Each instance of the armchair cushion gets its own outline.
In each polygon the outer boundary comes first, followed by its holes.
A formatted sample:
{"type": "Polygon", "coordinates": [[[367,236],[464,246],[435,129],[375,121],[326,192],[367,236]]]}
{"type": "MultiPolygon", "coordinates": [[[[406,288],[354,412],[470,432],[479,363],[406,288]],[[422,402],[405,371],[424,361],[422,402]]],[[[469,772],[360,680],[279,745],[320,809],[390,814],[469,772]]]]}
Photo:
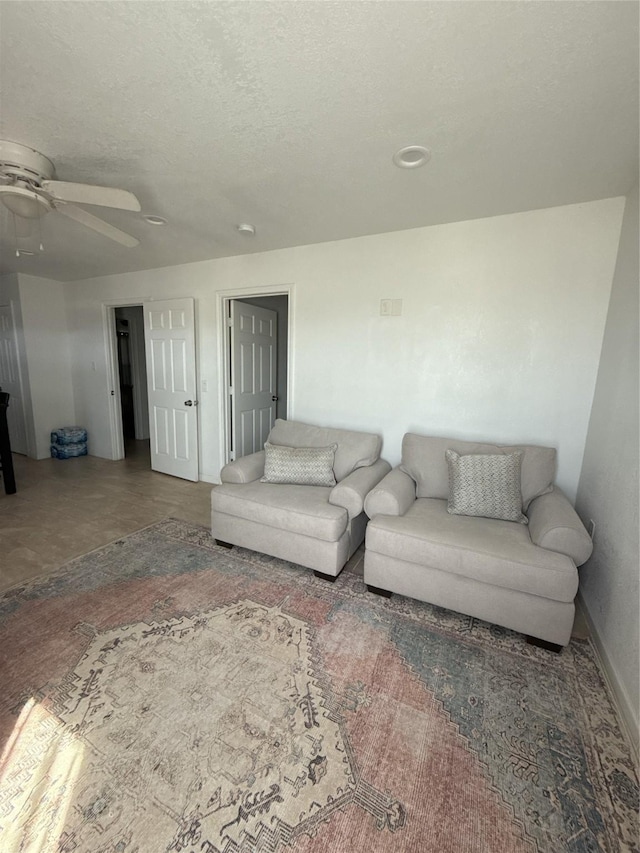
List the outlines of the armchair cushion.
{"type": "Polygon", "coordinates": [[[345,532],[348,522],[348,512],[343,508],[329,503],[330,488],[318,486],[284,485],[258,482],[242,484],[224,484],[212,489],[212,510],[273,528],[331,542],[337,541],[345,532]]]}
{"type": "Polygon", "coordinates": [[[529,531],[533,542],[540,547],[571,557],[577,566],[582,565],[592,555],[593,543],[579,517],[567,498],[559,488],[555,487],[552,492],[539,497],[532,501],[528,511],[529,519],[529,531]]]}
{"type": "Polygon", "coordinates": [[[336,481],[333,470],[335,454],[338,445],[334,444],[327,447],[303,447],[297,448],[280,445],[273,445],[268,440],[265,444],[265,458],[264,475],[260,481],[270,483],[306,485],[317,486],[334,486],[336,481]]]}
{"type": "Polygon", "coordinates": [[[335,453],[334,468],[335,479],[338,483],[356,469],[372,465],[380,456],[382,441],[380,436],[363,432],[315,426],[296,421],[277,419],[268,437],[270,444],[283,445],[296,448],[307,447],[325,447],[334,443],[338,445],[335,453]]]}
{"type": "Polygon", "coordinates": [[[447,501],[438,499],[417,499],[401,517],[378,516],[369,523],[366,536],[365,573],[366,578],[366,554],[370,551],[409,563],[441,570],[444,583],[448,574],[462,576],[496,587],[509,589],[559,601],[573,602],[578,587],[578,574],[572,561],[564,555],[539,547],[532,543],[527,526],[508,521],[452,515],[447,512],[447,501]]]}
{"type": "Polygon", "coordinates": [[[556,467],[556,449],[530,445],[503,446],[407,433],[403,438],[401,469],[411,476],[416,483],[416,497],[448,499],[449,495],[448,468],[445,453],[448,448],[460,454],[501,454],[522,451],[521,480],[522,503],[525,513],[531,500],[552,490],[556,467]]]}

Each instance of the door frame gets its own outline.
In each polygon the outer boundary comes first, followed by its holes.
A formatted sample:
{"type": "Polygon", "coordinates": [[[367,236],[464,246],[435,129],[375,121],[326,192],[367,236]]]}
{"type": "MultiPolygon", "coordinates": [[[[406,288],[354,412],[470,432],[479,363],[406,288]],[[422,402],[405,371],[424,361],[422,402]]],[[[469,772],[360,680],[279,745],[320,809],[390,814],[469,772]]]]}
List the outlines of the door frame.
{"type": "Polygon", "coordinates": [[[287,417],[291,417],[294,410],[294,384],[293,380],[294,342],[294,284],[249,287],[217,291],[216,297],[216,308],[218,320],[218,355],[219,375],[218,379],[219,399],[219,417],[220,459],[223,466],[230,461],[229,445],[230,441],[230,423],[231,413],[230,409],[227,378],[230,372],[230,331],[227,321],[229,302],[235,299],[242,299],[285,295],[288,299],[287,334],[287,417]]]}
{"type": "Polygon", "coordinates": [[[30,398],[30,388],[27,381],[25,382],[25,375],[26,360],[23,364],[23,358],[16,320],[16,303],[14,299],[9,298],[8,301],[0,303],[0,307],[8,307],[11,319],[11,329],[15,351],[17,379],[20,392],[20,410],[23,422],[25,441],[25,451],[13,451],[32,459],[37,459],[32,413],[28,418],[28,413],[31,407],[30,398]]]}
{"type": "MultiPolygon", "coordinates": [[[[111,461],[118,461],[125,458],[119,374],[115,309],[121,307],[141,307],[144,311],[144,306],[160,300],[156,297],[139,297],[132,297],[107,300],[101,304],[106,366],[106,383],[108,397],[109,419],[109,428],[111,443],[111,461]]],[[[196,388],[198,384],[198,351],[197,300],[194,300],[195,322],[195,336],[196,348],[195,352],[196,388]]],[[[167,300],[185,298],[181,296],[167,297],[167,300]]],[[[200,455],[200,438],[198,438],[198,451],[200,455]]],[[[198,412],[198,424],[201,419],[198,412]]],[[[200,428],[197,433],[200,437],[200,428]]]]}

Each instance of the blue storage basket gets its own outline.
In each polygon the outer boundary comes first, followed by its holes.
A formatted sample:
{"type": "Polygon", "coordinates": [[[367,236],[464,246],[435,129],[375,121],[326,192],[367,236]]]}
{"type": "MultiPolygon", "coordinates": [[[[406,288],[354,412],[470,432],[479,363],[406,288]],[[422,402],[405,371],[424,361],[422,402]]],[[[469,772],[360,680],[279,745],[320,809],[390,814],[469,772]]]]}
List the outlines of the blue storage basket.
{"type": "Polygon", "coordinates": [[[71,426],[58,429],[51,432],[50,440],[52,445],[66,445],[86,443],[87,439],[87,429],[77,426],[71,426]]]}
{"type": "Polygon", "coordinates": [[[62,445],[58,444],[52,444],[50,449],[52,458],[65,459],[87,455],[87,442],[85,442],[66,444],[62,445]]]}

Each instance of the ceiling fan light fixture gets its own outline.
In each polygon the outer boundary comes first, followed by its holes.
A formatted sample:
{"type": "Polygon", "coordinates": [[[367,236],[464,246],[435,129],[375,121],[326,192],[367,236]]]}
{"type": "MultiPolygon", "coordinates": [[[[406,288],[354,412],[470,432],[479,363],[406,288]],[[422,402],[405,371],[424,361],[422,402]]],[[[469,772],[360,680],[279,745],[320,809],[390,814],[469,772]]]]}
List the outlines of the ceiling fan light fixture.
{"type": "Polygon", "coordinates": [[[145,222],[150,225],[160,227],[167,225],[167,221],[165,218],[155,215],[146,214],[142,216],[145,222]]]}
{"type": "Polygon", "coordinates": [[[44,198],[31,190],[18,186],[2,186],[0,189],[0,199],[6,208],[10,210],[14,215],[27,219],[39,219],[51,210],[51,204],[44,198]]]}
{"type": "Polygon", "coordinates": [[[393,162],[400,168],[411,169],[420,167],[427,163],[431,157],[431,153],[429,149],[423,146],[417,145],[412,145],[401,148],[393,156],[393,162]]]}

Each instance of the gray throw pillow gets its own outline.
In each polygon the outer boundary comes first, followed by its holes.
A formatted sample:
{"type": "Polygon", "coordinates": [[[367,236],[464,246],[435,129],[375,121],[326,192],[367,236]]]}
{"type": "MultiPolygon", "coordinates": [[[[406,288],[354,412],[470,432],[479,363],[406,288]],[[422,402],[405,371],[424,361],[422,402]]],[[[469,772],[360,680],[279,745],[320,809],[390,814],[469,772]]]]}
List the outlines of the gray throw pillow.
{"type": "Polygon", "coordinates": [[[319,486],[335,486],[336,482],[333,469],[337,443],[326,447],[292,447],[281,445],[277,445],[265,442],[265,469],[261,482],[284,484],[319,486]]]}
{"type": "Polygon", "coordinates": [[[455,514],[500,519],[527,524],[529,519],[522,513],[521,476],[522,451],[504,454],[474,454],[462,455],[448,448],[445,453],[448,466],[450,491],[448,505],[448,513],[455,514]]]}

